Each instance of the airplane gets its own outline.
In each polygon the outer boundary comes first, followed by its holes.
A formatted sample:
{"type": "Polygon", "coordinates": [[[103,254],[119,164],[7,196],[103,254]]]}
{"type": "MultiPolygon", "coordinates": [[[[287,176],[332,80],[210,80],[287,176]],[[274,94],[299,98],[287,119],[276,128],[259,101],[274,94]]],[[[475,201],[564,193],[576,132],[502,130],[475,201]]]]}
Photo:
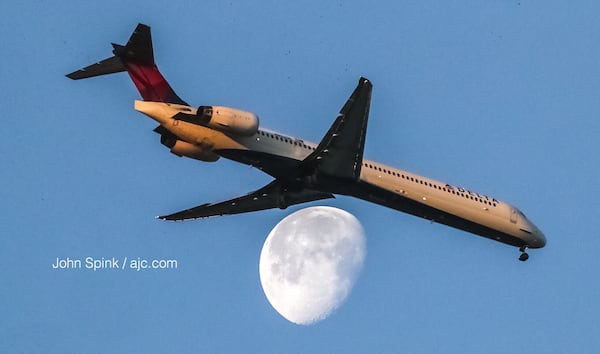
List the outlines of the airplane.
{"type": "Polygon", "coordinates": [[[191,106],[179,97],[159,71],[155,62],[150,27],[139,23],[125,46],[113,43],[113,56],[66,75],[70,79],[76,80],[126,71],[144,100],[135,100],[134,108],[160,124],[154,131],[160,135],[160,142],[175,155],[207,162],[215,162],[221,157],[254,167],[268,174],[274,178],[269,184],[246,195],[221,202],[204,204],[157,218],[165,220],[184,220],[250,212],[275,208],[284,209],[293,205],[331,198],[336,194],[350,196],[384,206],[519,248],[521,262],[529,259],[528,248],[543,248],[547,242],[544,234],[516,207],[492,197],[363,158],[363,154],[373,83],[361,76],[356,87],[322,140],[317,144],[259,127],[259,119],[254,113],[223,106],[191,106]]]}

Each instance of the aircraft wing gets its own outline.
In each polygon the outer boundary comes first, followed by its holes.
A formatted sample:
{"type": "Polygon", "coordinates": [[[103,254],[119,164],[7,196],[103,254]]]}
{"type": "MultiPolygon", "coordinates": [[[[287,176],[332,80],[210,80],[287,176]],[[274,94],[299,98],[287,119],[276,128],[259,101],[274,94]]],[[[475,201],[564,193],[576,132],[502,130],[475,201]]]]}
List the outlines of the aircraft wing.
{"type": "Polygon", "coordinates": [[[314,152],[305,159],[303,163],[313,163],[319,172],[331,176],[341,178],[356,179],[360,176],[370,103],[371,99],[372,85],[368,79],[361,77],[356,88],[341,110],[339,115],[314,152]]]}
{"type": "Polygon", "coordinates": [[[274,181],[262,188],[247,195],[222,202],[216,203],[207,203],[202,205],[165,216],[157,217],[164,220],[181,220],[201,218],[242,213],[277,208],[285,209],[287,206],[323,199],[334,198],[333,194],[306,189],[302,189],[297,191],[291,191],[285,188],[283,184],[278,180],[274,181]]]}

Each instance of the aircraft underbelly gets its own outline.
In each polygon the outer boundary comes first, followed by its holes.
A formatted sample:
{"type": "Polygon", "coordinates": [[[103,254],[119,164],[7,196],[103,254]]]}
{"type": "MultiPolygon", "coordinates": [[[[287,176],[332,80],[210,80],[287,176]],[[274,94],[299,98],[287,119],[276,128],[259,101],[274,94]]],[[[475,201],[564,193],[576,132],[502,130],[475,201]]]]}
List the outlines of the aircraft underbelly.
{"type": "Polygon", "coordinates": [[[259,151],[236,149],[222,149],[213,151],[217,154],[228,159],[255,167],[268,174],[276,178],[287,180],[295,178],[300,165],[301,161],[291,158],[285,156],[277,155],[265,152],[259,151]]]}
{"type": "Polygon", "coordinates": [[[475,234],[497,241],[519,247],[525,244],[523,240],[511,234],[511,230],[503,219],[492,215],[484,216],[470,208],[461,208],[446,200],[436,199],[432,196],[423,196],[419,199],[407,197],[397,185],[398,190],[392,191],[368,182],[360,180],[355,188],[348,188],[349,195],[413,215],[475,234]]]}

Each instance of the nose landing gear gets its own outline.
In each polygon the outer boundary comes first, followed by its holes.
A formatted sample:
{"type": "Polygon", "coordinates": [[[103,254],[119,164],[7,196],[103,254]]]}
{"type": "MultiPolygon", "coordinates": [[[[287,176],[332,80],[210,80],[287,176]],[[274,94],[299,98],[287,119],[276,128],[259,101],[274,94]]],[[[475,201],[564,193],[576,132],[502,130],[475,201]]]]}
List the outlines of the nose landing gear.
{"type": "Polygon", "coordinates": [[[526,252],[528,247],[525,244],[523,247],[522,245],[519,249],[521,253],[519,260],[524,262],[524,261],[528,260],[529,256],[527,252],[526,252]]]}

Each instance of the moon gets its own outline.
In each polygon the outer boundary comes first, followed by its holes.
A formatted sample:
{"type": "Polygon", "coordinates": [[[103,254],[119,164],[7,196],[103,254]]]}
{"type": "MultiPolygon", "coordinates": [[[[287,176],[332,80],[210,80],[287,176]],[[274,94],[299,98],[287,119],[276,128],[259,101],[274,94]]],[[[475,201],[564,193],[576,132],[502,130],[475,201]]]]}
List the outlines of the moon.
{"type": "Polygon", "coordinates": [[[261,252],[259,264],[260,280],[267,299],[276,311],[289,321],[297,324],[308,325],[324,319],[334,312],[346,299],[361,271],[366,254],[366,243],[363,229],[360,223],[352,214],[340,209],[324,206],[317,206],[300,210],[286,217],[275,226],[266,239],[261,252]]]}

